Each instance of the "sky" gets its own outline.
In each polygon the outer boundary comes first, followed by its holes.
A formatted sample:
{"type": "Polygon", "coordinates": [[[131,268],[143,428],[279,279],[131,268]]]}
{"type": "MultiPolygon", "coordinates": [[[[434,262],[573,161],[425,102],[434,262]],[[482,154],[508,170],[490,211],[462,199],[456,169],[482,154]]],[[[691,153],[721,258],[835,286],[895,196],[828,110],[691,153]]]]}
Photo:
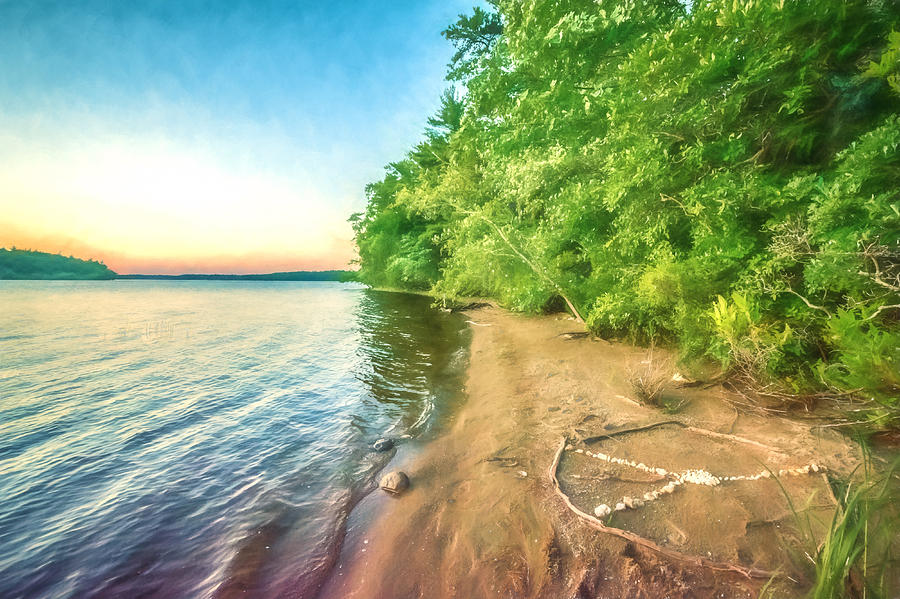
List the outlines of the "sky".
{"type": "Polygon", "coordinates": [[[216,0],[0,0],[0,247],[18,247],[102,260],[119,273],[240,273],[345,268],[354,255],[349,215],[365,207],[365,184],[383,177],[385,163],[399,159],[421,136],[427,117],[437,109],[452,48],[439,32],[478,3],[471,0],[347,0],[343,2],[263,0],[238,1],[216,0]]]}

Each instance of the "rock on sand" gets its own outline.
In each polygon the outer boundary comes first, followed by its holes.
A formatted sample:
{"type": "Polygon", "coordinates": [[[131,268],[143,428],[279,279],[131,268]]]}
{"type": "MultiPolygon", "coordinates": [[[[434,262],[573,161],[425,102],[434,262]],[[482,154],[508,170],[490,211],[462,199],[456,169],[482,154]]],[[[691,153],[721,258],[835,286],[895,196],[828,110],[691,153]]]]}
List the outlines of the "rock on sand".
{"type": "Polygon", "coordinates": [[[394,494],[399,494],[406,490],[409,486],[409,478],[403,471],[392,471],[384,476],[381,480],[380,487],[387,492],[394,494]]]}

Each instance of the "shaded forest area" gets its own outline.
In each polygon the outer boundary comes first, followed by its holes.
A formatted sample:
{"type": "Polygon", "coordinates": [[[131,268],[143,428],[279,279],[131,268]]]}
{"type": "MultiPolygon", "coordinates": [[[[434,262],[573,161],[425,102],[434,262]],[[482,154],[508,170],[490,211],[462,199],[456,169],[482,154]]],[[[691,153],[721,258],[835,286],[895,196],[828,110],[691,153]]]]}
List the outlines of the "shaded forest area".
{"type": "Polygon", "coordinates": [[[29,250],[0,248],[0,279],[13,279],[24,280],[31,279],[54,280],[100,280],[115,279],[118,275],[101,262],[93,260],[85,260],[61,255],[29,250]]]}
{"type": "Polygon", "coordinates": [[[351,216],[359,251],[359,280],[374,286],[428,291],[442,299],[489,296],[510,309],[528,312],[565,308],[597,335],[677,346],[685,363],[716,362],[735,379],[782,398],[852,397],[869,403],[859,415],[880,425],[900,424],[900,70],[900,4],[895,0],[696,1],[689,10],[678,0],[496,0],[487,11],[476,9],[442,32],[456,50],[447,77],[452,83],[418,145],[387,167],[384,178],[367,186],[366,211],[351,216]]]}

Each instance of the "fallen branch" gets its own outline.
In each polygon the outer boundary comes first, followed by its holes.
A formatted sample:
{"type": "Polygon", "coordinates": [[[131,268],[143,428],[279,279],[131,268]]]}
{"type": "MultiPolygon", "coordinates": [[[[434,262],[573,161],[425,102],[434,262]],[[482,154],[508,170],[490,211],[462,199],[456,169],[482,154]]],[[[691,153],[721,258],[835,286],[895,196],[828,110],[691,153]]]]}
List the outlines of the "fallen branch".
{"type": "Polygon", "coordinates": [[[492,326],[492,324],[488,323],[481,323],[475,322],[471,320],[466,320],[465,322],[469,324],[471,324],[475,326],[492,326]]]}
{"type": "Polygon", "coordinates": [[[567,443],[567,439],[563,438],[555,454],[549,469],[549,475],[555,491],[562,499],[567,507],[580,518],[597,530],[621,538],[675,560],[720,571],[729,571],[738,573],[750,578],[772,578],[776,573],[725,562],[720,562],[699,556],[691,555],[661,546],[648,539],[634,533],[606,525],[598,519],[580,510],[562,490],[557,477],[557,470],[563,452],[567,443]]]}
{"type": "Polygon", "coordinates": [[[779,449],[753,440],[731,434],[715,432],[707,429],[697,428],[676,420],[666,420],[645,425],[638,427],[620,430],[583,439],[582,442],[587,444],[618,436],[644,431],[663,426],[670,425],[674,425],[679,426],[691,432],[714,438],[727,440],[751,445],[768,451],[782,453],[779,449]]]}

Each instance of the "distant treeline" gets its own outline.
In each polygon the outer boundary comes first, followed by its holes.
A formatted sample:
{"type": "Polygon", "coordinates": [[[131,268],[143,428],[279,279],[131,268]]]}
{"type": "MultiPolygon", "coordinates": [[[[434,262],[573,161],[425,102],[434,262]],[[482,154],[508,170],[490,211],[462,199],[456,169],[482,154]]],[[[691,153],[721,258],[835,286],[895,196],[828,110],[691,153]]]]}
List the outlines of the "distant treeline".
{"type": "Polygon", "coordinates": [[[283,272],[264,274],[193,274],[171,275],[149,275],[141,274],[119,275],[118,279],[153,279],[176,280],[243,280],[266,281],[348,281],[353,280],[353,272],[341,270],[328,270],[324,271],[303,271],[283,272]]]}
{"type": "Polygon", "coordinates": [[[117,274],[100,261],[79,259],[74,257],[29,250],[11,249],[0,248],[0,279],[17,279],[21,280],[30,279],[53,280],[104,280],[117,278],[117,274]]]}
{"type": "Polygon", "coordinates": [[[353,281],[356,274],[352,271],[338,270],[281,272],[264,274],[203,274],[157,275],[137,274],[119,275],[100,261],[82,259],[32,250],[10,249],[0,248],[0,279],[14,280],[91,280],[136,279],[193,280],[246,280],[269,281],[353,281]]]}

